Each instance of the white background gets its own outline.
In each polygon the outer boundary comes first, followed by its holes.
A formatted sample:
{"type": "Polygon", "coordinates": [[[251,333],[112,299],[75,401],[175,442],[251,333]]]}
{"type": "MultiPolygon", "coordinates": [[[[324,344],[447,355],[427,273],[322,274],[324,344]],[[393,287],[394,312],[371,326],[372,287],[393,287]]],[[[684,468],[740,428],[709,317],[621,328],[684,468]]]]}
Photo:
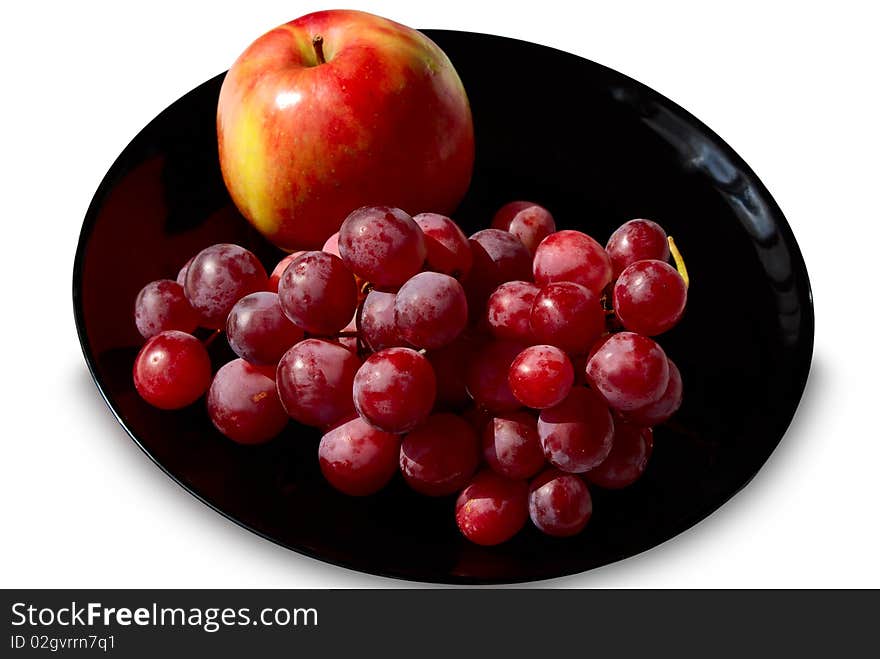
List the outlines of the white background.
{"type": "MultiPolygon", "coordinates": [[[[636,558],[548,585],[586,587],[880,587],[877,472],[880,461],[877,313],[878,243],[878,98],[876,18],[866,14],[872,3],[836,2],[821,11],[811,3],[727,2],[605,2],[583,8],[574,2],[347,2],[349,6],[371,10],[410,25],[496,33],[551,45],[600,62],[648,84],[700,117],[736,149],[761,177],[789,219],[810,269],[818,323],[813,368],[801,407],[781,445],[750,486],[699,526],[636,558]]],[[[2,67],[0,116],[0,164],[3,200],[0,251],[0,423],[1,587],[312,587],[399,586],[400,582],[367,576],[307,559],[249,534],[196,501],[156,468],[117,425],[89,378],[75,334],[70,295],[72,261],[83,214],[104,173],[131,137],[162,109],[197,84],[227,68],[245,45],[271,27],[326,5],[300,1],[183,3],[154,1],[149,3],[4,3],[0,20],[2,67]]]]}

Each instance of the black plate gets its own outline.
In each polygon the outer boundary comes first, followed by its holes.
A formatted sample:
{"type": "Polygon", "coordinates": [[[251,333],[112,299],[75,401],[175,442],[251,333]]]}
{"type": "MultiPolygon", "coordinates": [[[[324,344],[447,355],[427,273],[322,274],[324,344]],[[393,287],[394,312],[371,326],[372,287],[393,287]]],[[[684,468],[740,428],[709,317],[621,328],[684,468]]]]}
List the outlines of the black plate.
{"type": "MultiPolygon", "coordinates": [[[[77,327],[87,363],[102,394],[126,431],[163,470],[211,507],[258,534],[301,553],[365,572],[433,582],[492,583],[534,580],[576,573],[639,553],[678,534],[713,512],[752,478],[782,438],[800,399],[811,362],[814,322],[808,275],[798,247],[782,212],[750,168],[712,131],[669,100],[623,75],[570,54],[524,42],[478,34],[432,30],[426,32],[449,54],[468,90],[476,125],[477,161],[471,189],[455,217],[468,233],[488,226],[493,211],[507,200],[527,198],[549,207],[561,228],[582,229],[603,242],[615,227],[634,216],[656,219],[675,237],[692,273],[688,310],[682,323],[660,341],[684,373],[685,403],[672,422],[656,431],[656,448],[645,477],[633,487],[613,493],[594,489],[594,516],[584,534],[568,540],[550,539],[529,527],[504,546],[484,549],[464,541],[454,525],[452,500],[415,496],[399,479],[375,497],[357,499],[338,494],[323,481],[316,464],[317,431],[291,424],[283,436],[260,448],[244,448],[224,439],[213,428],[202,405],[174,413],[157,411],[139,400],[132,386],[131,367],[141,341],[132,321],[132,304],[138,289],[153,278],[172,277],[193,253],[214,242],[237,242],[254,250],[270,268],[281,254],[249,228],[230,202],[219,173],[214,120],[222,74],[196,88],[158,115],[125,149],[103,180],[86,215],[75,261],[73,293],[77,327]]],[[[213,348],[217,362],[230,356],[221,340],[213,348]]]]}

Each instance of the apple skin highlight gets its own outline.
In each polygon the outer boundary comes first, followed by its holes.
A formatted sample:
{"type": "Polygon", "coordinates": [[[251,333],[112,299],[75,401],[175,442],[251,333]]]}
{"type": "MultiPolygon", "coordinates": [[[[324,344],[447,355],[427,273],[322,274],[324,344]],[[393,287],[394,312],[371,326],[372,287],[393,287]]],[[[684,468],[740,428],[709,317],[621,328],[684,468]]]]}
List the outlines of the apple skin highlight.
{"type": "Polygon", "coordinates": [[[440,48],[420,32],[383,18],[357,11],[332,10],[313,13],[271,30],[251,44],[231,67],[223,83],[218,104],[217,123],[220,164],[226,187],[239,210],[265,237],[284,250],[319,249],[353,209],[366,205],[390,204],[413,214],[425,211],[452,214],[469,186],[474,160],[473,124],[466,92],[452,64],[440,48]]]}

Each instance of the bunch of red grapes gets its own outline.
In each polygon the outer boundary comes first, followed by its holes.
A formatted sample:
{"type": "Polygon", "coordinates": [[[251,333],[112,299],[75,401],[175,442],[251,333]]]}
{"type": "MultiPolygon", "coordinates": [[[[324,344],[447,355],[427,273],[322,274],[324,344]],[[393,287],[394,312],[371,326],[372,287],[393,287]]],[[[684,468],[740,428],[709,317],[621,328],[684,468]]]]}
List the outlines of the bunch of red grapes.
{"type": "Polygon", "coordinates": [[[513,201],[497,211],[491,227],[467,238],[451,218],[428,212],[413,217],[394,207],[365,207],[352,212],[321,250],[286,255],[269,277],[257,257],[242,247],[224,243],[205,248],[185,265],[176,279],[151,282],[138,295],[135,312],[136,327],[147,340],[134,363],[134,384],[145,401],[162,409],[189,406],[207,392],[207,410],[213,424],[226,437],[243,444],[259,444],[279,435],[290,419],[322,429],[317,460],[330,485],[351,496],[369,495],[383,488],[399,470],[409,487],[427,496],[458,495],[454,512],[461,532],[473,542],[489,546],[509,540],[530,518],[541,531],[557,537],[579,534],[593,513],[589,486],[620,488],[635,482],[645,470],[653,445],[652,426],[665,422],[682,404],[682,382],[678,369],[652,338],[675,326],[685,310],[688,275],[663,229],[650,220],[634,219],[616,230],[604,248],[584,232],[556,229],[552,214],[537,204],[513,201]],[[199,326],[224,332],[237,358],[213,373],[205,344],[191,333],[199,326]],[[679,269],[669,265],[671,244],[679,269]]]}

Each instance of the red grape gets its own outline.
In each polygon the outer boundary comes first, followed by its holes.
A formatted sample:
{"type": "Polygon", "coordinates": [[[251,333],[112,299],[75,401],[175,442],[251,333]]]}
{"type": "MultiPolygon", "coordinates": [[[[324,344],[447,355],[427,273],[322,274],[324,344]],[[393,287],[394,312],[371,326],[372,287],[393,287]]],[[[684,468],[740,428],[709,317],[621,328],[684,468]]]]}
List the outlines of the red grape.
{"type": "Polygon", "coordinates": [[[574,382],[574,372],[571,362],[564,352],[554,346],[546,345],[535,345],[527,348],[520,353],[512,363],[508,377],[510,388],[514,396],[525,406],[537,409],[552,407],[563,401],[568,395],[574,382]]]}
{"type": "Polygon", "coordinates": [[[473,268],[480,267],[475,274],[484,274],[496,282],[489,290],[493,290],[500,284],[507,281],[519,280],[528,281],[532,279],[531,272],[531,259],[528,251],[520,240],[508,232],[497,229],[484,229],[473,234],[469,239],[474,259],[473,268]]]}
{"type": "Polygon", "coordinates": [[[181,408],[191,404],[204,394],[211,382],[211,363],[204,345],[192,335],[178,331],[165,331],[150,338],[140,350],[135,360],[133,371],[134,384],[139,395],[148,403],[158,408],[168,410],[181,408]]]}
{"type": "Polygon", "coordinates": [[[561,281],[571,282],[583,285],[598,297],[611,281],[612,272],[610,260],[603,247],[591,237],[581,232],[572,230],[564,230],[549,235],[540,244],[536,250],[534,260],[534,281],[540,285],[561,281]]]}
{"type": "Polygon", "coordinates": [[[668,385],[669,374],[668,359],[660,346],[651,339],[631,332],[620,332],[609,337],[589,360],[586,367],[586,374],[589,381],[613,409],[628,412],[651,404],[659,400],[668,385]]]}
{"type": "Polygon", "coordinates": [[[555,221],[549,211],[541,206],[527,201],[513,201],[501,207],[496,213],[491,227],[507,231],[521,240],[521,241],[533,256],[539,243],[548,235],[556,231],[555,221]]]}
{"type": "Polygon", "coordinates": [[[283,430],[289,419],[279,399],[274,378],[274,367],[254,366],[242,359],[235,359],[221,367],[215,375],[207,395],[207,408],[212,423],[223,435],[241,444],[257,444],[270,440],[283,430]]]}
{"type": "Polygon", "coordinates": [[[486,229],[473,234],[469,240],[473,257],[472,269],[464,283],[471,320],[477,320],[483,317],[485,304],[490,294],[500,285],[513,280],[528,281],[532,280],[531,259],[528,251],[519,239],[507,232],[497,229],[486,229]]]}
{"type": "Polygon", "coordinates": [[[661,424],[668,420],[679,408],[682,402],[683,384],[679,370],[672,360],[668,358],[669,378],[668,383],[664,392],[658,400],[646,406],[631,410],[626,413],[626,419],[634,424],[647,427],[661,424]]]}
{"type": "Polygon", "coordinates": [[[467,393],[465,364],[469,363],[474,352],[478,347],[478,343],[465,337],[461,336],[452,343],[440,349],[429,351],[426,355],[434,370],[437,384],[437,395],[435,403],[435,409],[449,411],[463,409],[471,399],[467,393]]]}
{"type": "Polygon", "coordinates": [[[358,326],[362,339],[372,351],[379,351],[386,348],[405,345],[404,341],[398,331],[394,316],[394,305],[396,298],[396,294],[379,291],[374,289],[369,292],[362,303],[358,319],[358,326]]]}
{"type": "Polygon", "coordinates": [[[395,435],[384,432],[368,424],[361,417],[356,417],[327,432],[320,441],[318,455],[321,472],[330,484],[339,491],[354,496],[362,496],[372,494],[383,488],[391,479],[398,468],[400,439],[395,435]]]}
{"type": "Polygon", "coordinates": [[[653,447],[653,433],[651,429],[639,427],[618,419],[615,423],[613,446],[611,451],[604,461],[584,474],[591,483],[607,489],[618,489],[630,485],[640,478],[644,472],[653,447]]]}
{"type": "Polygon", "coordinates": [[[598,296],[585,287],[571,282],[556,282],[545,285],[535,297],[530,316],[530,327],[535,340],[539,342],[555,346],[566,352],[574,354],[586,352],[605,329],[605,314],[598,296]]]}
{"type": "Polygon", "coordinates": [[[341,258],[339,251],[338,243],[339,239],[339,232],[336,232],[327,239],[322,247],[321,251],[334,255],[341,258]]]}
{"type": "Polygon", "coordinates": [[[185,287],[186,275],[187,271],[190,265],[195,257],[190,257],[183,267],[179,271],[176,278],[176,281],[181,287],[185,287]]]}
{"type": "Polygon", "coordinates": [[[463,535],[474,543],[485,546],[497,545],[510,539],[523,528],[528,517],[528,485],[523,481],[507,479],[489,470],[484,470],[477,474],[456,500],[456,522],[463,535]]]}
{"type": "Polygon", "coordinates": [[[145,338],[149,338],[163,331],[174,330],[190,333],[198,326],[199,317],[186,298],[182,286],[174,281],[164,279],[150,282],[139,293],[135,302],[135,323],[140,334],[145,338]]]}
{"type": "Polygon", "coordinates": [[[281,308],[277,294],[264,291],[247,295],[237,302],[230,312],[226,326],[227,339],[232,350],[240,357],[253,364],[275,364],[288,349],[303,338],[303,332],[286,317],[281,308]]]}
{"type": "Polygon", "coordinates": [[[531,482],[529,490],[529,514],[536,527],[546,534],[557,537],[570,537],[581,532],[592,515],[592,500],[586,484],[578,476],[550,468],[542,473],[531,482]]]}
{"type": "Polygon", "coordinates": [[[427,418],[424,423],[404,437],[400,452],[400,469],[408,485],[417,492],[431,496],[440,496],[454,493],[464,486],[479,464],[479,444],[476,432],[469,423],[459,416],[452,414],[436,414],[427,418]]]}
{"type": "Polygon", "coordinates": [[[582,387],[572,388],[567,398],[558,405],[541,411],[538,423],[538,430],[545,456],[551,464],[563,471],[571,473],[581,473],[598,465],[605,459],[611,450],[614,424],[607,406],[595,392],[582,387]]]}
{"type": "Polygon", "coordinates": [[[482,441],[483,455],[490,468],[497,473],[510,479],[526,479],[536,474],[546,463],[537,430],[537,421],[531,414],[524,412],[513,412],[500,416],[495,416],[482,429],[482,441]]]}
{"type": "Polygon", "coordinates": [[[434,404],[436,393],[436,381],[432,367],[424,356],[409,348],[396,347],[383,350],[370,356],[359,369],[354,379],[353,388],[356,409],[369,423],[386,432],[401,433],[410,431],[428,416],[434,404]]]}
{"type": "Polygon", "coordinates": [[[687,296],[687,288],[684,281],[675,268],[659,260],[642,260],[634,263],[625,268],[618,278],[613,290],[613,303],[616,315],[624,327],[628,330],[649,336],[661,334],[676,325],[684,312],[687,296]]]}
{"type": "Polygon", "coordinates": [[[280,434],[290,418],[324,430],[318,452],[320,470],[331,487],[359,497],[380,491],[399,469],[412,490],[435,497],[456,493],[456,522],[465,537],[480,545],[495,545],[514,537],[530,516],[540,531],[559,538],[579,533],[593,514],[588,482],[607,489],[623,488],[642,476],[653,447],[653,426],[669,419],[682,403],[682,382],[679,370],[651,337],[671,329],[684,314],[688,284],[668,262],[670,248],[664,230],[649,220],[631,220],[613,233],[606,250],[587,234],[570,230],[557,232],[552,214],[536,203],[516,200],[497,210],[492,226],[467,238],[452,219],[432,212],[414,216],[387,206],[361,207],[350,214],[320,250],[285,255],[269,277],[254,254],[236,245],[218,244],[201,251],[180,270],[177,282],[162,279],[144,286],[135,303],[135,323],[147,341],[134,361],[134,388],[146,402],[166,410],[187,406],[206,392],[209,418],[221,434],[241,444],[261,444],[280,434]],[[206,347],[189,333],[201,326],[220,330],[225,326],[229,345],[238,356],[213,376],[206,347]]]}
{"type": "Polygon", "coordinates": [[[601,347],[604,343],[612,334],[608,332],[604,332],[599,338],[595,340],[590,350],[587,354],[570,355],[570,359],[572,363],[575,374],[575,386],[589,386],[589,381],[586,372],[586,365],[592,357],[601,347]]]}
{"type": "Polygon", "coordinates": [[[292,322],[306,332],[321,335],[333,335],[347,325],[356,310],[358,291],[354,277],[340,258],[324,252],[312,251],[301,255],[290,264],[280,279],[278,293],[283,311],[292,322]]]}
{"type": "Polygon", "coordinates": [[[534,300],[540,289],[532,283],[521,281],[509,281],[498,286],[489,298],[487,306],[487,318],[490,331],[497,339],[517,341],[528,343],[532,342],[533,338],[530,326],[530,317],[534,300]]]}
{"type": "Polygon", "coordinates": [[[668,261],[670,253],[666,232],[659,225],[652,221],[645,219],[636,219],[627,222],[620,226],[609,238],[606,249],[612,265],[615,280],[627,266],[638,261],[652,259],[668,261]]]}
{"type": "Polygon", "coordinates": [[[434,213],[422,213],[412,218],[423,231],[426,248],[426,267],[430,270],[448,275],[460,280],[464,280],[470,271],[473,257],[468,240],[456,223],[448,217],[434,213]]]}
{"type": "Polygon", "coordinates": [[[511,364],[525,346],[512,342],[491,342],[477,352],[470,364],[467,373],[467,389],[472,398],[480,405],[493,412],[499,413],[517,410],[521,405],[511,391],[508,380],[508,376],[511,364]]]}
{"type": "Polygon", "coordinates": [[[287,255],[277,263],[270,276],[267,290],[277,293],[280,279],[287,267],[299,256],[305,253],[304,251],[297,251],[287,255]]]}
{"type": "Polygon", "coordinates": [[[437,349],[449,344],[458,336],[467,324],[468,312],[464,290],[457,280],[447,275],[433,272],[422,272],[409,279],[398,291],[394,305],[394,316],[398,332],[409,344],[418,348],[437,349]]]}
{"type": "Polygon", "coordinates": [[[358,208],[347,217],[340,228],[338,246],[343,260],[356,275],[380,288],[397,288],[421,269],[426,257],[426,247],[422,231],[409,215],[400,209],[383,206],[358,208]]]}
{"type": "Polygon", "coordinates": [[[268,285],[268,278],[262,265],[254,254],[238,245],[230,244],[216,244],[203,250],[196,255],[187,269],[184,289],[187,298],[200,317],[200,324],[211,329],[222,329],[225,325],[230,310],[237,301],[249,293],[265,290],[268,285]]]}
{"type": "Polygon", "coordinates": [[[604,344],[612,335],[610,332],[605,332],[596,339],[587,354],[583,356],[580,364],[584,368],[581,370],[586,370],[586,365],[591,358],[595,355],[604,344]]]}
{"type": "Polygon", "coordinates": [[[359,357],[343,346],[322,339],[307,339],[298,343],[285,353],[279,362],[276,375],[278,392],[282,403],[289,416],[303,424],[320,427],[326,427],[347,416],[352,417],[356,412],[352,398],[352,388],[355,375],[360,365],[359,357]]]}
{"type": "Polygon", "coordinates": [[[537,205],[532,202],[523,200],[509,201],[499,208],[494,215],[490,227],[507,231],[511,221],[516,214],[521,211],[537,205]]]}

